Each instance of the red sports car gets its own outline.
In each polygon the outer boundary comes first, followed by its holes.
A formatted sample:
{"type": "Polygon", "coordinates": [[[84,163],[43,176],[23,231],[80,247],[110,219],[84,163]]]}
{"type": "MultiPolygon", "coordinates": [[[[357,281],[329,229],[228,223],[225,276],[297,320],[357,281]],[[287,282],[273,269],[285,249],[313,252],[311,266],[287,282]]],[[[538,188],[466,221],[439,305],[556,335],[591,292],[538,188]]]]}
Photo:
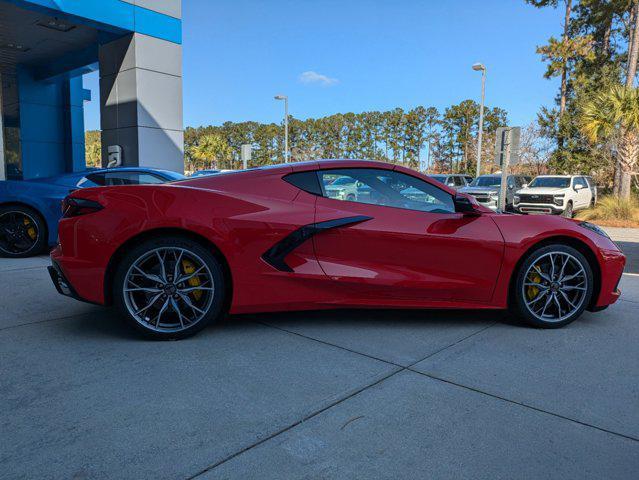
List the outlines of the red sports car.
{"type": "Polygon", "coordinates": [[[349,307],[508,309],[536,327],[558,328],[578,318],[584,310],[599,311],[617,300],[625,257],[607,235],[595,225],[555,216],[526,216],[496,213],[415,171],[375,161],[321,160],[245,170],[158,185],[87,188],[74,192],[63,201],[64,218],[59,223],[59,244],[52,253],[51,275],[58,292],[98,304],[117,304],[133,327],[156,338],[178,338],[193,334],[227,313],[239,313],[349,307]]]}

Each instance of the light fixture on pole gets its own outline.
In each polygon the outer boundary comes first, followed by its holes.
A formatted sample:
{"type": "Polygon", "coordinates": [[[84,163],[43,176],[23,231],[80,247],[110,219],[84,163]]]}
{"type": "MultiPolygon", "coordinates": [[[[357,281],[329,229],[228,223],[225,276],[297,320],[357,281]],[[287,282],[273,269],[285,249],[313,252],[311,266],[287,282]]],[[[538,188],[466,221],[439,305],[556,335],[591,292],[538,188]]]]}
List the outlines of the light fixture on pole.
{"type": "Polygon", "coordinates": [[[477,158],[477,171],[476,175],[478,178],[481,174],[481,164],[482,142],[483,125],[484,109],[485,87],[486,72],[486,68],[483,64],[479,63],[472,64],[472,69],[476,71],[481,71],[482,73],[481,101],[480,106],[480,113],[478,133],[477,158]]]}
{"type": "Polygon", "coordinates": [[[279,94],[281,95],[275,95],[274,99],[279,100],[283,100],[284,102],[285,113],[284,118],[285,140],[285,152],[284,159],[285,163],[289,163],[289,156],[288,133],[288,96],[279,94]]]}

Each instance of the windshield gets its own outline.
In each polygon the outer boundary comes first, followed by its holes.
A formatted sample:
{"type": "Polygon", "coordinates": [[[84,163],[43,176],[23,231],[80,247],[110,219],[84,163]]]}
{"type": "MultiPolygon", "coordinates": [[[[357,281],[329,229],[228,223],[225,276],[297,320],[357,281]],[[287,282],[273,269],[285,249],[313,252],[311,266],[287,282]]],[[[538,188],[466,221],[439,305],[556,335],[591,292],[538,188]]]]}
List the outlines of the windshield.
{"type": "Polygon", "coordinates": [[[447,175],[430,175],[430,179],[431,178],[443,184],[445,182],[446,176],[447,175]]]}
{"type": "Polygon", "coordinates": [[[469,186],[476,187],[499,187],[501,184],[501,176],[480,176],[473,181],[469,186]]]}
{"type": "Polygon", "coordinates": [[[529,187],[536,187],[559,188],[568,188],[570,184],[570,178],[562,177],[537,177],[530,183],[529,187]]]}

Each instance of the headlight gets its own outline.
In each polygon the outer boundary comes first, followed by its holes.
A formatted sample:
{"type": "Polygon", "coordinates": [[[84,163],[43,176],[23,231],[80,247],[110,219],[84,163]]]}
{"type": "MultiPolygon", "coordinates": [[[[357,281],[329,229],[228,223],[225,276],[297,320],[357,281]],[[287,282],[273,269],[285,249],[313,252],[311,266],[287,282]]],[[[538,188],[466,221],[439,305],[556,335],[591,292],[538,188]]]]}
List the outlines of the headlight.
{"type": "Polygon", "coordinates": [[[499,197],[499,194],[495,193],[491,193],[490,196],[491,200],[497,201],[499,197]]]}
{"type": "Polygon", "coordinates": [[[554,203],[559,206],[563,205],[564,199],[565,194],[561,194],[559,195],[554,195],[554,203]]]}
{"type": "Polygon", "coordinates": [[[589,222],[580,222],[578,225],[582,227],[590,230],[594,232],[607,238],[610,238],[608,234],[602,229],[598,226],[589,222]]]}

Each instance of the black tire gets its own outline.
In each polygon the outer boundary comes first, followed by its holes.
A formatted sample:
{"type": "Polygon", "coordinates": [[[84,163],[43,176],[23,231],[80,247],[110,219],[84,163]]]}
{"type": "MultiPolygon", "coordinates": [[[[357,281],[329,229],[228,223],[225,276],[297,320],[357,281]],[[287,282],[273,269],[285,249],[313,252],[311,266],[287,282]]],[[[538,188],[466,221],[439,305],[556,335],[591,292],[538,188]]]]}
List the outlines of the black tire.
{"type": "Polygon", "coordinates": [[[529,254],[519,267],[513,284],[514,289],[511,293],[510,309],[513,314],[530,325],[541,328],[560,328],[576,320],[584,311],[590,303],[592,297],[594,281],[592,270],[586,258],[577,250],[569,246],[562,244],[551,244],[535,250],[529,254]],[[551,252],[556,253],[563,253],[572,256],[581,266],[585,272],[586,279],[585,284],[586,289],[578,308],[563,320],[546,321],[540,318],[533,313],[526,303],[524,289],[525,276],[531,266],[551,252]]]}
{"type": "Polygon", "coordinates": [[[148,240],[131,249],[122,259],[116,267],[112,288],[114,303],[124,315],[128,324],[139,332],[150,338],[161,340],[180,339],[192,336],[222,317],[225,306],[225,297],[227,290],[225,277],[221,263],[211,251],[200,244],[186,237],[173,236],[148,240]],[[154,250],[163,248],[174,248],[181,249],[197,257],[207,266],[212,278],[212,285],[214,289],[210,303],[206,308],[205,312],[197,322],[178,331],[155,331],[150,324],[146,325],[137,319],[128,308],[124,290],[126,277],[133,264],[138,260],[154,250]]]}
{"type": "Polygon", "coordinates": [[[48,244],[46,223],[40,214],[32,208],[19,205],[0,206],[0,257],[11,258],[22,258],[34,256],[44,252],[48,244]],[[15,223],[17,227],[10,227],[9,223],[15,223]]]}
{"type": "Polygon", "coordinates": [[[572,201],[569,201],[566,207],[562,213],[562,216],[566,218],[572,218],[573,216],[573,205],[572,201]]]}
{"type": "Polygon", "coordinates": [[[347,201],[355,201],[356,199],[355,195],[353,194],[348,194],[346,198],[347,201]]]}

